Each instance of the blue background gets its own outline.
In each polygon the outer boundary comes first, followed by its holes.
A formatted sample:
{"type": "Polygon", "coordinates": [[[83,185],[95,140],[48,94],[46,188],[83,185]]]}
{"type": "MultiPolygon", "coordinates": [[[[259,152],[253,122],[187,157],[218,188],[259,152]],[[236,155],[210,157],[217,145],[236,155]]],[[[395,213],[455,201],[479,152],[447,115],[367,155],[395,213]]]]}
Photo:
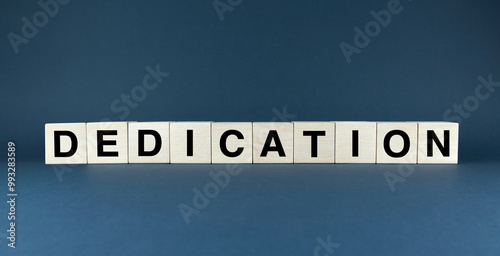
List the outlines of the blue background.
{"type": "MultiPolygon", "coordinates": [[[[220,19],[211,1],[110,1],[106,2],[72,1],[59,7],[58,13],[16,52],[6,36],[11,32],[22,36],[22,16],[31,19],[41,8],[36,1],[1,1],[0,6],[0,31],[4,36],[0,43],[0,103],[1,109],[0,142],[7,150],[7,142],[13,140],[17,144],[18,249],[7,248],[7,239],[0,239],[0,254],[38,255],[59,254],[149,254],[188,255],[199,254],[298,255],[313,254],[320,238],[341,244],[332,255],[379,254],[383,255],[474,254],[495,255],[500,249],[500,150],[499,87],[461,120],[459,165],[420,165],[392,190],[386,180],[387,171],[396,174],[404,168],[397,165],[242,165],[243,172],[231,178],[231,183],[186,225],[177,207],[182,203],[191,204],[194,188],[202,189],[211,179],[208,173],[226,170],[224,165],[91,165],[53,168],[44,164],[44,124],[51,122],[88,122],[106,119],[117,121],[281,121],[276,112],[288,111],[288,121],[330,121],[353,120],[384,121],[440,121],[445,111],[473,96],[480,76],[500,82],[500,4],[496,1],[401,1],[402,12],[392,16],[391,22],[347,63],[339,45],[342,41],[353,45],[354,27],[363,27],[373,19],[369,11],[386,9],[388,1],[244,1],[220,19]],[[170,74],[126,115],[111,108],[112,102],[141,85],[147,66],[154,67],[170,74]]],[[[5,238],[7,225],[7,203],[0,206],[0,235],[5,238]]],[[[7,193],[6,171],[0,189],[7,193]]]]}

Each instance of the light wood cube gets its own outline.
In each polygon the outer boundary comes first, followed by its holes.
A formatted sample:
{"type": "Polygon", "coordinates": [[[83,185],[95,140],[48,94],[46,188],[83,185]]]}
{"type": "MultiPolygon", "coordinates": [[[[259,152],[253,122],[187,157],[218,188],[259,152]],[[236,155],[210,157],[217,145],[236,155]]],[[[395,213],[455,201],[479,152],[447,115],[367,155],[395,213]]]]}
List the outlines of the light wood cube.
{"type": "Polygon", "coordinates": [[[248,122],[234,123],[212,123],[212,163],[252,163],[252,123],[248,122]]]}
{"type": "Polygon", "coordinates": [[[294,122],[294,142],[293,146],[294,150],[294,163],[334,163],[335,122],[294,122]]]}
{"type": "Polygon", "coordinates": [[[87,164],[87,150],[86,127],[86,123],[53,123],[49,124],[45,124],[45,164],[87,164]]]}
{"type": "Polygon", "coordinates": [[[253,123],[253,163],[293,163],[293,123],[287,123],[253,123]]]}
{"type": "Polygon", "coordinates": [[[383,164],[384,163],[398,163],[417,164],[417,123],[413,122],[381,122],[377,124],[377,163],[383,164]]]}
{"type": "Polygon", "coordinates": [[[451,122],[418,122],[418,164],[458,164],[458,152],[459,124],[451,122]]]}
{"type": "Polygon", "coordinates": [[[169,132],[170,122],[132,122],[128,124],[129,157],[128,159],[129,163],[170,163],[170,154],[169,149],[170,145],[169,138],[170,134],[169,132]]]}
{"type": "Polygon", "coordinates": [[[94,164],[123,163],[128,163],[128,126],[127,122],[98,122],[96,123],[87,123],[87,144],[88,164],[94,164]]]}
{"type": "Polygon", "coordinates": [[[211,164],[211,122],[172,122],[170,125],[170,159],[171,163],[176,163],[211,164]]]}
{"type": "Polygon", "coordinates": [[[376,163],[377,137],[377,122],[335,122],[336,128],[336,134],[335,163],[376,163]]]}

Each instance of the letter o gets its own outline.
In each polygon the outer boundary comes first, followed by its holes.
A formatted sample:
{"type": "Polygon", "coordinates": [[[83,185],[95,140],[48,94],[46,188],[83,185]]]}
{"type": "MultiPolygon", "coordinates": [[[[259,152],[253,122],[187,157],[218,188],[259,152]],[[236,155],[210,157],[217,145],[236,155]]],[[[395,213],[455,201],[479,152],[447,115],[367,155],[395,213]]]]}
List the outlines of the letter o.
{"type": "Polygon", "coordinates": [[[131,92],[132,97],[136,102],[140,102],[144,100],[147,96],[147,92],[145,88],[141,86],[135,86],[132,90],[132,94],[131,92]],[[138,92],[140,92],[140,95],[138,95],[138,92]]]}
{"type": "Polygon", "coordinates": [[[409,152],[410,146],[410,141],[409,137],[407,133],[401,130],[392,130],[385,135],[383,143],[385,152],[390,156],[394,158],[399,158],[404,156],[409,152]],[[390,144],[390,142],[391,138],[395,135],[399,135],[403,140],[403,149],[399,152],[395,152],[391,149],[390,144]]]}
{"type": "Polygon", "coordinates": [[[204,190],[205,195],[209,198],[214,198],[218,195],[220,190],[217,184],[213,183],[214,182],[210,182],[205,185],[204,190]],[[210,188],[212,188],[213,192],[214,193],[210,193],[210,188]]]}
{"type": "Polygon", "coordinates": [[[380,32],[381,29],[379,23],[378,23],[375,21],[371,21],[367,23],[365,27],[365,31],[368,36],[373,37],[377,36],[380,32]],[[376,30],[375,31],[371,31],[370,27],[372,27],[376,30]]]}
{"type": "Polygon", "coordinates": [[[477,110],[479,106],[479,100],[474,96],[470,95],[464,99],[464,103],[463,103],[465,108],[470,112],[477,110]],[[472,105],[470,104],[471,102],[472,104],[472,105]]]}
{"type": "Polygon", "coordinates": [[[49,19],[48,18],[47,14],[41,11],[37,12],[33,15],[33,22],[36,26],[41,27],[45,27],[43,26],[47,25],[49,19]],[[39,20],[40,16],[42,19],[42,21],[39,20]]]}

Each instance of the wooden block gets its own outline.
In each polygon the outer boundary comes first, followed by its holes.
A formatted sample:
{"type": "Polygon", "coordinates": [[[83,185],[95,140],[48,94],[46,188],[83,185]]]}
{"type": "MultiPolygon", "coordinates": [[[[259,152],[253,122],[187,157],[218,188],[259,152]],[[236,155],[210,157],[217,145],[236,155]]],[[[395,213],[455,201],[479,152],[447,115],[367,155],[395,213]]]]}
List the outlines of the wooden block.
{"type": "Polygon", "coordinates": [[[384,122],[380,123],[377,123],[377,163],[399,163],[416,164],[417,160],[417,123],[411,122],[384,122]]]}
{"type": "Polygon", "coordinates": [[[377,135],[377,122],[335,122],[336,126],[336,131],[335,162],[338,163],[376,163],[377,135]]]}
{"type": "Polygon", "coordinates": [[[128,151],[129,155],[128,159],[129,163],[170,163],[170,158],[169,148],[170,146],[169,138],[170,134],[169,132],[170,122],[130,122],[128,125],[129,146],[128,151]]]}
{"type": "Polygon", "coordinates": [[[294,151],[294,163],[334,163],[334,156],[335,122],[294,122],[294,141],[293,145],[294,151]]]}
{"type": "Polygon", "coordinates": [[[253,163],[293,163],[293,123],[253,123],[253,163]]]}
{"type": "Polygon", "coordinates": [[[212,123],[212,163],[252,163],[252,123],[216,123],[212,123]]]}
{"type": "Polygon", "coordinates": [[[418,164],[458,164],[458,149],[459,127],[459,123],[447,122],[418,122],[418,164]]]}
{"type": "Polygon", "coordinates": [[[97,123],[87,123],[87,144],[88,164],[94,164],[123,163],[128,163],[128,126],[127,122],[99,122],[97,123]]]}
{"type": "Polygon", "coordinates": [[[87,154],[86,123],[53,123],[51,124],[45,124],[45,164],[87,164],[87,154]]]}
{"type": "Polygon", "coordinates": [[[172,122],[170,125],[170,157],[171,163],[203,163],[207,164],[211,163],[211,122],[172,122]]]}

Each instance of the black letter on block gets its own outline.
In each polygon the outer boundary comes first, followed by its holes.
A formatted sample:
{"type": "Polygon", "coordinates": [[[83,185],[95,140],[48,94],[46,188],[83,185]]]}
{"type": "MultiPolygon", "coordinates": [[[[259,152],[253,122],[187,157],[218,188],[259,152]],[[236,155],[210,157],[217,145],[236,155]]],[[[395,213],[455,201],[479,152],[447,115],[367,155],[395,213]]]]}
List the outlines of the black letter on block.
{"type": "Polygon", "coordinates": [[[400,130],[393,130],[389,132],[385,135],[384,142],[384,149],[386,153],[390,156],[395,158],[399,158],[404,156],[408,153],[410,146],[410,140],[408,136],[404,131],[400,130]],[[390,142],[391,138],[395,135],[398,135],[402,137],[404,141],[404,145],[402,150],[400,151],[402,152],[393,152],[391,148],[390,147],[390,142]]]}
{"type": "Polygon", "coordinates": [[[276,130],[270,130],[269,132],[262,151],[260,156],[263,157],[267,156],[267,153],[270,151],[276,151],[278,152],[280,157],[286,157],[285,153],[278,135],[276,130]],[[274,139],[276,146],[272,147],[270,145],[273,139],[274,139]]]}
{"type": "Polygon", "coordinates": [[[433,151],[432,142],[434,141],[436,144],[441,153],[444,157],[449,157],[450,155],[450,144],[449,140],[450,132],[449,130],[445,130],[444,133],[444,141],[443,145],[438,139],[437,136],[434,131],[428,129],[427,134],[427,154],[428,158],[433,156],[433,151]]]}
{"type": "Polygon", "coordinates": [[[187,156],[193,156],[193,130],[187,130],[187,156]]]}
{"type": "Polygon", "coordinates": [[[326,136],[326,131],[303,131],[303,136],[311,136],[311,157],[317,157],[318,155],[318,151],[317,147],[318,141],[318,136],[326,136]]]}
{"type": "Polygon", "coordinates": [[[139,146],[138,155],[141,156],[154,156],[159,153],[160,150],[162,145],[162,142],[160,134],[157,131],[153,130],[139,130],[138,133],[138,142],[139,146]],[[144,141],[145,135],[151,135],[154,137],[155,141],[155,146],[153,150],[151,151],[146,152],[144,148],[144,141]]]}
{"type": "Polygon", "coordinates": [[[100,157],[118,157],[118,152],[104,152],[103,146],[106,145],[116,145],[116,140],[103,140],[103,136],[106,135],[117,135],[117,130],[97,130],[98,149],[98,153],[97,156],[100,157]]]}
{"type": "Polygon", "coordinates": [[[223,133],[220,140],[220,148],[223,154],[228,157],[236,157],[240,155],[243,151],[243,147],[238,147],[236,151],[235,152],[231,152],[227,149],[226,144],[226,143],[228,136],[233,135],[234,135],[239,139],[244,139],[244,137],[242,133],[236,130],[228,130],[223,133]]]}
{"type": "Polygon", "coordinates": [[[55,149],[54,156],[57,157],[69,157],[73,156],[76,152],[78,144],[77,138],[76,137],[74,133],[70,131],[54,131],[54,151],[55,149]],[[61,152],[60,145],[60,136],[68,136],[71,140],[71,146],[69,151],[67,152],[61,152]]]}
{"type": "Polygon", "coordinates": [[[354,157],[358,157],[359,155],[359,131],[357,130],[353,130],[352,133],[352,156],[354,157]]]}

